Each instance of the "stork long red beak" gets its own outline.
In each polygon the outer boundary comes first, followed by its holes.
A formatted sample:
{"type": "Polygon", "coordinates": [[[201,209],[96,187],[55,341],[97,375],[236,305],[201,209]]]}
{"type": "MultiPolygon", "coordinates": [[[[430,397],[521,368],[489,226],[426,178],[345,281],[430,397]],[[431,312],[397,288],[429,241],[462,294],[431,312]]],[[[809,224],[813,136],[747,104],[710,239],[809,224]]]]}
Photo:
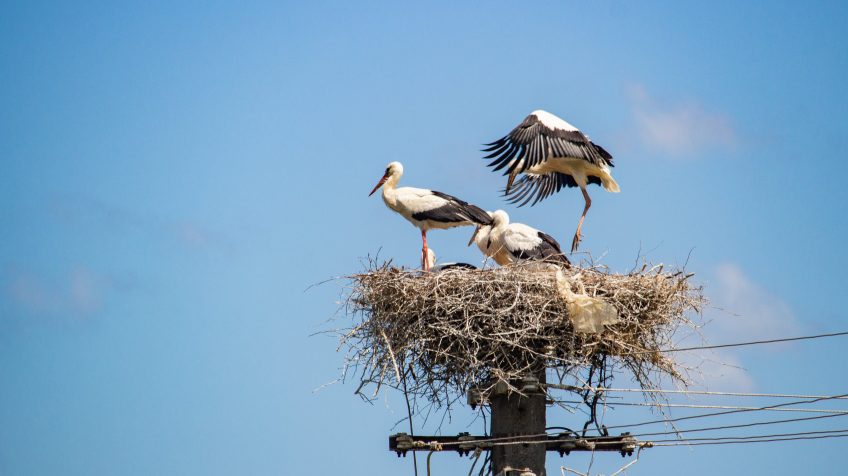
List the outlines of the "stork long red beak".
{"type": "Polygon", "coordinates": [[[373,195],[386,181],[388,177],[388,174],[385,174],[379,181],[373,189],[369,194],[369,196],[373,195]]]}
{"type": "Polygon", "coordinates": [[[477,226],[476,226],[475,230],[470,239],[467,246],[471,246],[475,241],[476,237],[479,232],[481,228],[481,226],[479,225],[477,226]]]}

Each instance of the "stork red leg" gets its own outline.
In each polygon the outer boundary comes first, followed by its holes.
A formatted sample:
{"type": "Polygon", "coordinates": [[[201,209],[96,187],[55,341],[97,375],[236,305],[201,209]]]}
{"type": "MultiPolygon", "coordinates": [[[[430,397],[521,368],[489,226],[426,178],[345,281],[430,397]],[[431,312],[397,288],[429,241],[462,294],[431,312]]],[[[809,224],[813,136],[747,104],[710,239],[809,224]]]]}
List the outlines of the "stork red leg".
{"type": "Polygon", "coordinates": [[[579,243],[581,239],[581,228],[587,213],[591,205],[591,199],[588,193],[584,187],[581,187],[581,190],[584,197],[585,202],[585,206],[572,242],[572,246],[571,251],[572,253],[576,251],[578,247],[579,243]]]}
{"type": "Polygon", "coordinates": [[[423,245],[422,250],[422,269],[426,271],[430,271],[429,270],[428,249],[426,237],[426,230],[422,229],[421,233],[423,245]]]}

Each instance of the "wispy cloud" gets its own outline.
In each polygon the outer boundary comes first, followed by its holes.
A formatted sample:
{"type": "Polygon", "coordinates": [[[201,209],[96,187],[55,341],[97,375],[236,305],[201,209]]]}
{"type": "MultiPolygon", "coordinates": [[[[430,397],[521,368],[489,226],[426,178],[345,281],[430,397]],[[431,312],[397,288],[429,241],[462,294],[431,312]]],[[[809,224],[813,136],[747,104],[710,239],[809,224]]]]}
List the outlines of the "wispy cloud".
{"type": "Polygon", "coordinates": [[[102,305],[102,294],[104,283],[88,269],[83,268],[79,268],[71,272],[69,277],[68,296],[71,307],[84,314],[89,314],[100,309],[102,305]]]}
{"type": "Polygon", "coordinates": [[[96,313],[102,308],[105,294],[113,287],[108,277],[99,275],[84,267],[78,267],[53,279],[32,271],[10,270],[3,290],[6,298],[17,308],[25,314],[31,316],[54,315],[65,315],[73,317],[83,317],[96,313]]]}
{"type": "Polygon", "coordinates": [[[37,276],[31,273],[24,272],[20,272],[11,277],[6,284],[4,290],[6,295],[13,303],[27,311],[34,313],[43,313],[50,312],[59,306],[59,300],[57,295],[52,288],[37,276]]]}
{"type": "MultiPolygon", "coordinates": [[[[751,341],[798,335],[802,332],[802,327],[795,314],[787,303],[754,281],[735,263],[726,262],[717,266],[714,271],[714,281],[708,289],[712,308],[704,313],[708,322],[704,329],[704,334],[710,344],[751,341]]],[[[744,368],[744,360],[739,357],[741,350],[719,349],[690,353],[685,359],[685,365],[696,369],[696,379],[701,381],[712,390],[750,391],[756,389],[756,380],[744,368]]],[[[784,344],[747,348],[748,352],[772,352],[782,349],[784,344]]]]}
{"type": "Polygon", "coordinates": [[[631,133],[637,137],[642,146],[651,151],[656,152],[675,158],[691,157],[701,153],[724,149],[733,149],[738,144],[738,136],[729,117],[719,112],[710,111],[697,101],[689,100],[678,102],[669,102],[650,95],[644,86],[634,85],[629,88],[628,93],[632,111],[635,131],[631,133]]]}
{"type": "Polygon", "coordinates": [[[767,339],[795,335],[801,332],[801,326],[794,313],[787,303],[749,278],[736,263],[721,263],[715,270],[715,281],[712,293],[712,304],[722,311],[711,312],[709,316],[712,320],[709,326],[722,336],[731,336],[736,340],[752,340],[767,339]]]}
{"type": "Polygon", "coordinates": [[[65,220],[102,226],[121,233],[131,233],[144,235],[153,239],[170,241],[186,248],[197,250],[209,249],[226,252],[232,251],[234,245],[227,237],[198,222],[187,219],[171,219],[124,208],[91,198],[79,196],[64,196],[55,200],[52,209],[53,214],[61,219],[65,220]]]}

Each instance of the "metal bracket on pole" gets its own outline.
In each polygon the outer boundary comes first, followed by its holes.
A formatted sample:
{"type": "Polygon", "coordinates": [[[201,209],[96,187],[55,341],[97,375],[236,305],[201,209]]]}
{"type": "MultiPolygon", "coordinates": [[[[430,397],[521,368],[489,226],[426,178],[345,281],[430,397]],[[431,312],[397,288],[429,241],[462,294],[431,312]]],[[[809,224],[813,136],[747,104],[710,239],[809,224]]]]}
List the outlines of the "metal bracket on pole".
{"type": "Polygon", "coordinates": [[[463,432],[458,435],[457,441],[459,441],[458,450],[460,456],[465,456],[476,450],[478,445],[474,443],[476,437],[472,436],[467,432],[463,432]]]}
{"type": "Polygon", "coordinates": [[[589,437],[575,437],[569,433],[560,433],[557,438],[560,442],[559,446],[555,449],[561,456],[568,455],[573,451],[618,451],[622,457],[627,456],[631,456],[638,446],[653,446],[648,442],[640,442],[627,431],[619,436],[589,437]]]}

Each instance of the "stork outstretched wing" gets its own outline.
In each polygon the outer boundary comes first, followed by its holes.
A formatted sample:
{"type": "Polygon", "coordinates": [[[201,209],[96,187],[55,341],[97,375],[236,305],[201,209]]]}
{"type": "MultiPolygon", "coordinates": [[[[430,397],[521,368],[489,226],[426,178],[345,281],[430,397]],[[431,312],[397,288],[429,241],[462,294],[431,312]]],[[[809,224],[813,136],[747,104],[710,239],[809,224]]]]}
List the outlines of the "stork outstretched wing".
{"type": "Polygon", "coordinates": [[[567,122],[545,111],[538,110],[527,116],[520,124],[504,137],[487,145],[483,152],[490,152],[483,159],[494,159],[489,165],[497,171],[506,168],[505,174],[518,174],[529,168],[539,164],[550,157],[575,158],[585,160],[597,166],[613,166],[613,158],[604,148],[592,142],[589,137],[567,122]]]}

